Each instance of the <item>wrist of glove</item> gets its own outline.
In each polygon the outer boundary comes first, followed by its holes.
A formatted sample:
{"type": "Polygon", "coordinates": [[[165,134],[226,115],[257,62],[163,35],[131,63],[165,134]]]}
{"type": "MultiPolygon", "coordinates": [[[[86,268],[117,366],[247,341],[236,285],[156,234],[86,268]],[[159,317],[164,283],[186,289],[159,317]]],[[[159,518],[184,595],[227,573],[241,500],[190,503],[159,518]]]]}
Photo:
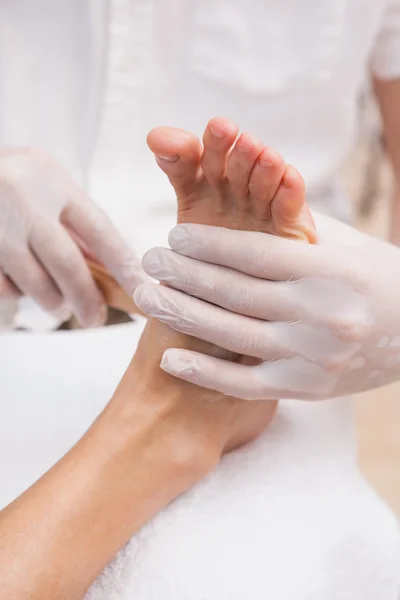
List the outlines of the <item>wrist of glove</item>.
{"type": "Polygon", "coordinates": [[[181,225],[173,229],[170,235],[171,250],[159,248],[150,250],[144,257],[143,265],[148,274],[167,285],[144,284],[137,289],[134,299],[142,311],[180,331],[216,344],[231,351],[260,358],[264,362],[256,366],[241,365],[179,349],[170,349],[164,355],[161,367],[169,373],[185,380],[245,399],[278,398],[320,399],[355,393],[383,385],[400,378],[400,300],[400,250],[329,218],[315,215],[321,242],[320,246],[309,246],[264,234],[193,225],[181,225]]]}

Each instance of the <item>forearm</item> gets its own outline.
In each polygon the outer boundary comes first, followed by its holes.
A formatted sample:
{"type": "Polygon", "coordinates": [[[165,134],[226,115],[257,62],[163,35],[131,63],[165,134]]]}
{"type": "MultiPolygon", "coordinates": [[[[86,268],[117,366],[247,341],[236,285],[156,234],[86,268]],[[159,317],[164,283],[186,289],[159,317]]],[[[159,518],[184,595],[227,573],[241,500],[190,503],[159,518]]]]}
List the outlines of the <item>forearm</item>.
{"type": "Polygon", "coordinates": [[[9,600],[42,600],[46,598],[80,600],[96,576],[126,542],[145,522],[196,481],[198,473],[194,464],[187,468],[192,455],[182,444],[177,431],[173,405],[165,397],[161,406],[155,402],[157,409],[130,390],[129,402],[118,392],[108,407],[74,448],[34,485],[0,513],[0,597],[9,600]]]}
{"type": "Polygon", "coordinates": [[[396,184],[392,197],[391,213],[390,218],[390,222],[389,241],[396,246],[400,246],[400,184],[396,184]]]}
{"type": "Polygon", "coordinates": [[[392,206],[390,218],[390,241],[396,245],[400,245],[400,79],[388,81],[382,80],[375,78],[374,83],[375,94],[378,101],[384,130],[384,135],[385,143],[389,158],[393,168],[395,183],[395,187],[392,199],[392,206]]]}

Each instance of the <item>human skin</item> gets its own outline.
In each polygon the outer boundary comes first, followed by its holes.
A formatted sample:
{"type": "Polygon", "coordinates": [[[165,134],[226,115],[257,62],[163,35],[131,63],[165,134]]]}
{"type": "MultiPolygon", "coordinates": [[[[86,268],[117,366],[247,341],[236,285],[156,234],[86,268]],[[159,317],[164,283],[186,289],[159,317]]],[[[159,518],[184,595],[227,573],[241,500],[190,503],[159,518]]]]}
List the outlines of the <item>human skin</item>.
{"type": "MultiPolygon", "coordinates": [[[[226,119],[215,118],[210,121],[203,136],[204,149],[196,136],[185,131],[173,128],[158,128],[149,133],[148,143],[175,190],[178,203],[178,223],[194,223],[268,233],[312,243],[317,241],[316,229],[305,201],[304,181],[294,167],[286,166],[281,156],[274,150],[263,145],[259,140],[245,133],[237,137],[239,132],[235,124],[226,119]]],[[[259,360],[233,353],[176,331],[154,319],[149,319],[139,347],[145,347],[146,360],[154,362],[154,366],[161,363],[164,352],[169,348],[184,348],[243,364],[258,364],[259,360]]],[[[231,435],[222,451],[231,449],[257,436],[271,420],[277,403],[261,401],[249,403],[230,396],[230,406],[239,416],[239,436],[231,435]]],[[[146,303],[153,286],[149,284],[136,291],[135,300],[146,313],[146,303]]],[[[161,380],[170,375],[158,373],[161,380]]]]}
{"type": "MultiPolygon", "coordinates": [[[[176,193],[178,205],[178,223],[193,222],[208,225],[217,225],[229,228],[265,232],[313,243],[317,240],[315,226],[305,202],[304,183],[299,173],[292,167],[286,165],[280,155],[272,149],[264,146],[260,141],[246,133],[238,136],[238,127],[227,119],[215,118],[210,121],[203,136],[204,149],[196,135],[174,128],[158,128],[149,133],[148,143],[159,165],[167,175],[176,193]]],[[[173,330],[166,324],[153,319],[149,319],[138,348],[143,357],[142,380],[163,389],[170,380],[168,374],[155,370],[167,348],[183,348],[245,364],[257,364],[257,359],[241,356],[173,330]],[[153,366],[148,373],[148,365],[153,366]]],[[[236,398],[219,396],[221,402],[228,402],[226,411],[231,413],[231,424],[229,434],[222,445],[217,439],[213,440],[219,455],[255,438],[270,422],[275,412],[276,402],[271,400],[250,403],[236,398]]],[[[146,297],[141,296],[140,306],[146,313],[146,297]]],[[[143,287],[145,295],[151,292],[152,285],[143,287]]]]}
{"type": "MultiPolygon", "coordinates": [[[[247,402],[220,394],[174,378],[158,368],[165,348],[185,347],[235,360],[247,360],[173,330],[151,318],[147,325],[134,357],[108,406],[77,444],[44,476],[0,513],[0,566],[1,596],[10,600],[44,600],[80,600],[96,577],[128,540],[153,516],[175,498],[201,479],[215,467],[223,454],[256,438],[272,420],[276,405],[274,401],[247,402]]],[[[249,136],[241,136],[231,154],[231,162],[236,161],[229,180],[224,176],[228,153],[237,135],[237,127],[224,119],[211,121],[206,131],[204,154],[198,139],[185,132],[164,129],[154,130],[149,139],[150,147],[165,157],[179,150],[179,161],[160,159],[178,193],[178,221],[195,221],[289,235],[312,241],[315,237],[315,231],[304,203],[303,181],[295,169],[286,167],[281,157],[249,136]],[[247,180],[252,172],[257,176],[252,194],[248,192],[247,180]],[[184,198],[178,187],[193,186],[191,194],[184,198]],[[232,188],[232,177],[238,175],[238,190],[232,188]],[[215,179],[212,172],[215,167],[220,170],[215,179]],[[265,158],[266,168],[262,166],[260,157],[265,158]]]]}
{"type": "Polygon", "coordinates": [[[374,83],[375,94],[378,102],[382,119],[386,148],[393,168],[395,185],[392,203],[392,217],[390,220],[390,226],[389,237],[391,242],[396,245],[400,245],[400,79],[386,80],[375,78],[374,83]]]}
{"type": "MultiPolygon", "coordinates": [[[[131,536],[153,515],[205,474],[207,461],[205,456],[199,459],[190,435],[193,425],[177,409],[177,398],[172,395],[164,394],[162,403],[148,391],[144,399],[131,385],[128,394],[118,391],[107,408],[78,443],[43,477],[0,513],[0,564],[1,598],[12,600],[53,598],[52,599],[80,600],[96,576],[131,536]]],[[[132,367],[129,372],[131,379],[135,379],[132,367]]]]}
{"type": "Polygon", "coordinates": [[[147,359],[144,339],[108,406],[77,444],[46,474],[0,513],[0,597],[9,600],[42,600],[47,597],[56,600],[81,600],[95,578],[130,538],[152,517],[174,499],[207,475],[217,465],[222,453],[255,437],[270,421],[274,406],[266,403],[267,411],[253,410],[248,419],[237,402],[175,379],[161,372],[156,361],[147,359]]]}

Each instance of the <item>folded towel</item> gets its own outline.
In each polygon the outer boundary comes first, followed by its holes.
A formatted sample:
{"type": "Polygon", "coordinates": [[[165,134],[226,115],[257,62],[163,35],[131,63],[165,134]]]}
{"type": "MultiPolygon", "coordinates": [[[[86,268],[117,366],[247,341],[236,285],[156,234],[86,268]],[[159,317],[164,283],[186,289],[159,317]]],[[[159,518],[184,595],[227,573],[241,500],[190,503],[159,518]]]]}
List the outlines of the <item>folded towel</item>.
{"type": "Polygon", "coordinates": [[[349,401],[344,399],[318,404],[282,402],[276,421],[268,432],[254,444],[227,457],[208,479],[170,505],[132,539],[117,559],[94,584],[86,600],[325,600],[398,600],[400,588],[399,537],[396,520],[364,482],[354,462],[349,401]]]}

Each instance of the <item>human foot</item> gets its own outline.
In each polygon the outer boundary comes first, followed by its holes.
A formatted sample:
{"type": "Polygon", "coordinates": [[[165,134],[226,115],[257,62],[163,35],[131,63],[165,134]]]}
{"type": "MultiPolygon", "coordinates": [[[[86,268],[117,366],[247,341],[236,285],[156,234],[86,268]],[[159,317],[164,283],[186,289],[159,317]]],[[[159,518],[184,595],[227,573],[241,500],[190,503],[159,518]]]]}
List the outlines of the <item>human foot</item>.
{"type": "Polygon", "coordinates": [[[160,167],[166,174],[175,190],[178,201],[178,223],[191,223],[211,225],[243,230],[259,231],[313,243],[317,241],[315,226],[305,200],[305,188],[303,179],[295,168],[287,165],[278,153],[247,133],[242,133],[237,140],[238,127],[226,119],[216,118],[210,121],[203,136],[204,150],[197,136],[186,131],[168,127],[158,127],[148,134],[148,145],[153,152],[160,167]]]}
{"type": "MultiPolygon", "coordinates": [[[[178,196],[178,223],[187,222],[222,226],[230,228],[266,232],[311,242],[316,241],[315,228],[306,206],[303,180],[296,170],[287,166],[279,155],[247,134],[243,134],[235,143],[238,131],[235,125],[223,119],[213,119],[209,124],[204,135],[204,152],[197,137],[184,131],[170,128],[157,128],[148,135],[149,146],[156,155],[159,165],[168,176],[178,196]]],[[[247,402],[219,395],[214,392],[174,379],[159,369],[161,358],[167,348],[187,348],[203,353],[249,364],[250,360],[178,332],[150,318],[132,364],[141,383],[160,396],[171,391],[178,395],[180,411],[193,412],[194,421],[198,426],[197,431],[202,431],[201,424],[203,419],[208,442],[215,441],[219,451],[229,450],[255,438],[271,422],[277,402],[247,402]]],[[[139,299],[139,304],[146,311],[145,298],[139,299]]]]}

